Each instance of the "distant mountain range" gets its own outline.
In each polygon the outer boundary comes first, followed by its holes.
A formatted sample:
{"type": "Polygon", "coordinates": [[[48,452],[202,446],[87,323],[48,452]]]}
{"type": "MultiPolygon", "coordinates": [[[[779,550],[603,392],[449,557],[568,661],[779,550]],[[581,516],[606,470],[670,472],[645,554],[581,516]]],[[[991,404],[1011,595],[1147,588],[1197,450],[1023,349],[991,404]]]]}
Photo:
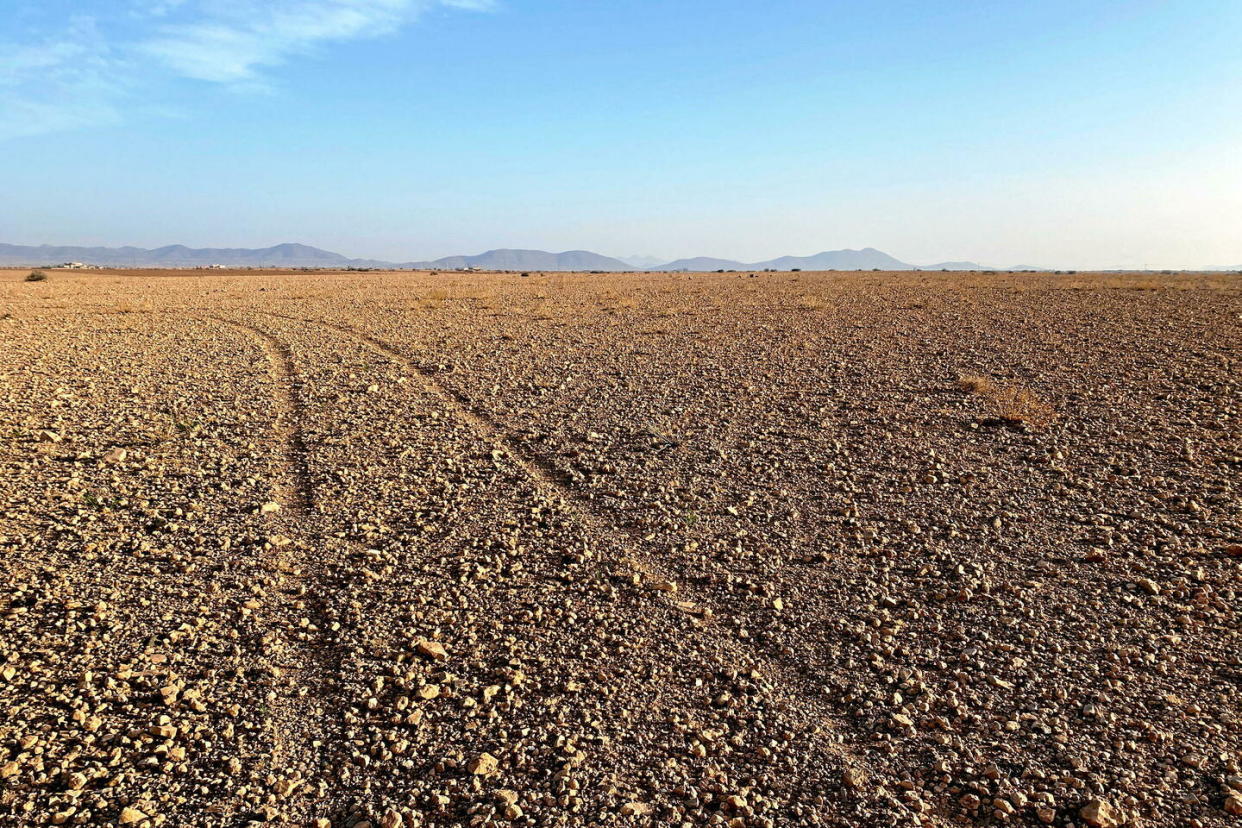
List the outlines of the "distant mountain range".
{"type": "Polygon", "coordinates": [[[664,263],[666,259],[647,255],[636,254],[630,256],[618,257],[620,260],[633,267],[640,270],[646,270],[660,265],[664,263]]]}
{"type": "Polygon", "coordinates": [[[972,262],[946,262],[923,266],[903,262],[874,248],[827,251],[804,257],[787,256],[751,263],[707,257],[688,258],[662,264],[652,257],[629,257],[626,261],[582,250],[557,253],[536,250],[500,249],[469,256],[452,256],[430,261],[400,263],[368,259],[356,259],[302,244],[287,243],[265,248],[190,248],[180,244],[153,249],[133,247],[27,246],[0,244],[0,266],[45,266],[71,262],[102,266],[143,268],[227,266],[236,267],[429,269],[434,270],[464,269],[530,271],[601,271],[614,272],[639,270],[708,272],[719,270],[983,270],[988,269],[1035,270],[1029,267],[991,268],[972,262]]]}
{"type": "Polygon", "coordinates": [[[0,244],[0,265],[40,266],[71,262],[116,267],[204,267],[212,265],[237,267],[444,269],[528,270],[545,271],[627,271],[635,268],[620,260],[585,251],[555,253],[533,250],[495,250],[472,256],[453,256],[431,261],[401,263],[367,259],[356,259],[302,244],[287,243],[261,249],[229,248],[190,248],[180,245],[149,249],[133,247],[25,246],[0,244]]]}
{"type": "Polygon", "coordinates": [[[417,269],[451,269],[474,268],[484,270],[549,271],[633,271],[634,267],[621,260],[586,251],[569,251],[561,253],[551,253],[537,250],[499,249],[472,256],[453,256],[426,262],[404,263],[399,267],[417,269]]]}
{"type": "Polygon", "coordinates": [[[749,264],[735,261],[703,257],[677,260],[651,269],[661,271],[673,271],[760,270],[768,269],[781,270],[910,270],[916,267],[898,260],[874,248],[865,248],[861,250],[848,250],[827,251],[807,257],[787,256],[749,264]]]}
{"type": "Polygon", "coordinates": [[[306,245],[288,243],[260,249],[232,248],[189,248],[183,245],[174,245],[153,249],[132,247],[26,246],[0,244],[0,264],[37,266],[71,262],[118,267],[198,267],[219,264],[236,267],[323,267],[382,266],[387,263],[353,259],[306,245]]]}

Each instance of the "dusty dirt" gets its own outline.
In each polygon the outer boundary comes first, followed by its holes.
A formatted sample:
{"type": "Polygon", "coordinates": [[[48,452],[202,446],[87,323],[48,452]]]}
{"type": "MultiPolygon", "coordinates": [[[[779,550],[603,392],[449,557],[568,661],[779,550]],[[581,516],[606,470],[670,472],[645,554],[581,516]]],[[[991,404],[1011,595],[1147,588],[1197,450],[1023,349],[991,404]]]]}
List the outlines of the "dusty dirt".
{"type": "Polygon", "coordinates": [[[665,275],[52,273],[45,283],[0,271],[0,825],[238,826],[254,822],[308,826],[899,825],[1222,826],[1242,824],[1239,443],[1240,276],[826,273],[665,275]]]}

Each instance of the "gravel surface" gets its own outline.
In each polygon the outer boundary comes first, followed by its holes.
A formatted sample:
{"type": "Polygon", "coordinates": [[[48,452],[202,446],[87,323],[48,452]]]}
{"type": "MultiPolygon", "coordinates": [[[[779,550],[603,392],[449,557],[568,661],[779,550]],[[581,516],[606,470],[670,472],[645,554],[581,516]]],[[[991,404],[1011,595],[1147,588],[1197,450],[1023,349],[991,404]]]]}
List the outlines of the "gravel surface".
{"type": "Polygon", "coordinates": [[[595,826],[1242,825],[1242,675],[1239,372],[1242,278],[1235,275],[782,273],[692,274],[62,273],[28,284],[25,271],[0,271],[0,790],[0,825],[595,826]]]}

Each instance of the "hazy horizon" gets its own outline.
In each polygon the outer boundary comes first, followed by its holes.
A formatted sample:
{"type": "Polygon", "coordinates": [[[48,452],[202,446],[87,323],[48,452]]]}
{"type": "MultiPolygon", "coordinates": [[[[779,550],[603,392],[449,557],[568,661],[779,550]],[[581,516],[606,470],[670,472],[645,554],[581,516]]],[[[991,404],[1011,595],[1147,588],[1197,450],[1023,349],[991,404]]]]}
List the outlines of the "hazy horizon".
{"type": "Polygon", "coordinates": [[[358,258],[417,261],[500,248],[587,250],[618,258],[710,256],[749,262],[836,249],[873,247],[912,264],[967,260],[994,266],[1029,264],[1053,268],[1192,268],[1242,265],[1242,53],[1242,8],[1224,1],[1051,3],[1026,8],[994,3],[873,4],[798,0],[768,4],[694,1],[616,5],[549,0],[127,0],[122,3],[18,0],[0,25],[0,165],[10,196],[0,215],[0,242],[23,245],[252,247],[295,241],[358,258]]]}
{"type": "MultiPolygon", "coordinates": [[[[576,248],[563,251],[549,251],[529,247],[463,251],[434,259],[420,259],[409,257],[387,259],[363,254],[356,256],[300,242],[286,240],[253,248],[240,248],[236,245],[214,244],[197,247],[175,243],[150,247],[135,245],[64,245],[56,244],[20,245],[33,248],[46,247],[61,251],[67,248],[94,248],[115,251],[133,248],[147,252],[172,247],[186,247],[193,250],[241,250],[256,252],[292,245],[310,247],[322,252],[342,255],[368,265],[380,263],[402,266],[413,264],[432,265],[441,260],[475,257],[493,253],[527,253],[561,255],[576,253],[597,254],[631,266],[635,271],[651,270],[688,260],[701,259],[726,261],[740,267],[769,267],[775,259],[810,258],[819,255],[875,251],[887,257],[889,251],[878,251],[874,248],[845,248],[832,251],[797,251],[748,262],[709,256],[686,256],[673,259],[619,255],[576,248]]],[[[947,264],[971,264],[983,269],[1015,270],[1019,269],[1089,271],[1151,270],[1201,271],[1242,270],[1242,264],[1207,263],[1194,266],[1123,266],[1086,268],[1071,266],[1046,266],[1036,262],[1013,262],[1003,263],[965,259],[930,261],[912,261],[895,256],[900,261],[917,269],[928,269],[947,264]]],[[[52,266],[60,262],[46,258],[21,260],[23,266],[52,266]]],[[[876,268],[869,266],[829,266],[827,270],[850,270],[899,269],[886,267],[876,268]]],[[[811,270],[823,269],[796,263],[778,268],[785,271],[792,267],[811,270]]],[[[108,266],[124,266],[120,262],[87,261],[87,264],[108,266]]],[[[220,263],[215,259],[204,259],[193,264],[198,267],[220,263]]],[[[550,269],[535,263],[520,265],[518,269],[550,269]]],[[[282,267],[277,259],[261,267],[282,267]]],[[[159,266],[140,260],[135,266],[142,267],[159,266]]],[[[17,266],[11,258],[9,264],[0,261],[0,268],[17,266]]],[[[292,264],[293,268],[310,266],[306,264],[292,264]]],[[[699,272],[707,272],[709,268],[693,268],[699,272]]],[[[0,248],[9,243],[0,239],[0,248]]],[[[717,269],[721,264],[712,264],[710,269],[717,269]]],[[[453,268],[457,265],[447,264],[443,267],[453,268]]],[[[499,266],[501,270],[515,268],[499,266]]],[[[67,261],[74,257],[61,256],[67,261]]],[[[252,264],[242,264],[246,267],[257,266],[252,264]]],[[[168,266],[186,266],[180,263],[168,266]]],[[[328,265],[314,265],[320,267],[332,267],[328,265]]]]}

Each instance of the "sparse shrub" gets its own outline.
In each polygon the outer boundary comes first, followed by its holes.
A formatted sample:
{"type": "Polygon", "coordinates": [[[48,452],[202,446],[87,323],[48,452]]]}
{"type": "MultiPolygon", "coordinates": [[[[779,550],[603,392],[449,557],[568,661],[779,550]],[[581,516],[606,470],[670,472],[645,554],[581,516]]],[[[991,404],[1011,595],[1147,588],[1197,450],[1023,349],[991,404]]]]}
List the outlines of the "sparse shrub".
{"type": "Polygon", "coordinates": [[[999,418],[1008,422],[1026,424],[1039,428],[1049,426],[1057,417],[1055,410],[1048,404],[1040,399],[1030,390],[1014,386],[998,387],[990,398],[999,418]]]}
{"type": "Polygon", "coordinates": [[[958,379],[958,386],[961,390],[978,395],[987,400],[996,418],[1009,424],[1030,426],[1036,428],[1046,427],[1056,420],[1057,414],[1053,407],[1040,399],[1031,390],[1016,386],[998,386],[986,377],[976,376],[964,376],[958,379]]]}
{"type": "Polygon", "coordinates": [[[412,306],[424,310],[439,310],[450,297],[450,292],[443,288],[433,288],[424,295],[416,299],[412,306]]]}
{"type": "Polygon", "coordinates": [[[636,302],[633,297],[625,295],[620,295],[614,292],[610,291],[603,296],[602,309],[607,313],[617,313],[623,310],[631,309],[636,306],[636,302]]]}
{"type": "Polygon", "coordinates": [[[45,281],[49,278],[46,273],[40,270],[33,270],[25,278],[25,282],[40,282],[45,281]]]}
{"type": "Polygon", "coordinates": [[[957,383],[960,390],[973,393],[984,394],[988,394],[995,390],[995,387],[991,380],[985,377],[977,376],[961,376],[957,383]]]}

